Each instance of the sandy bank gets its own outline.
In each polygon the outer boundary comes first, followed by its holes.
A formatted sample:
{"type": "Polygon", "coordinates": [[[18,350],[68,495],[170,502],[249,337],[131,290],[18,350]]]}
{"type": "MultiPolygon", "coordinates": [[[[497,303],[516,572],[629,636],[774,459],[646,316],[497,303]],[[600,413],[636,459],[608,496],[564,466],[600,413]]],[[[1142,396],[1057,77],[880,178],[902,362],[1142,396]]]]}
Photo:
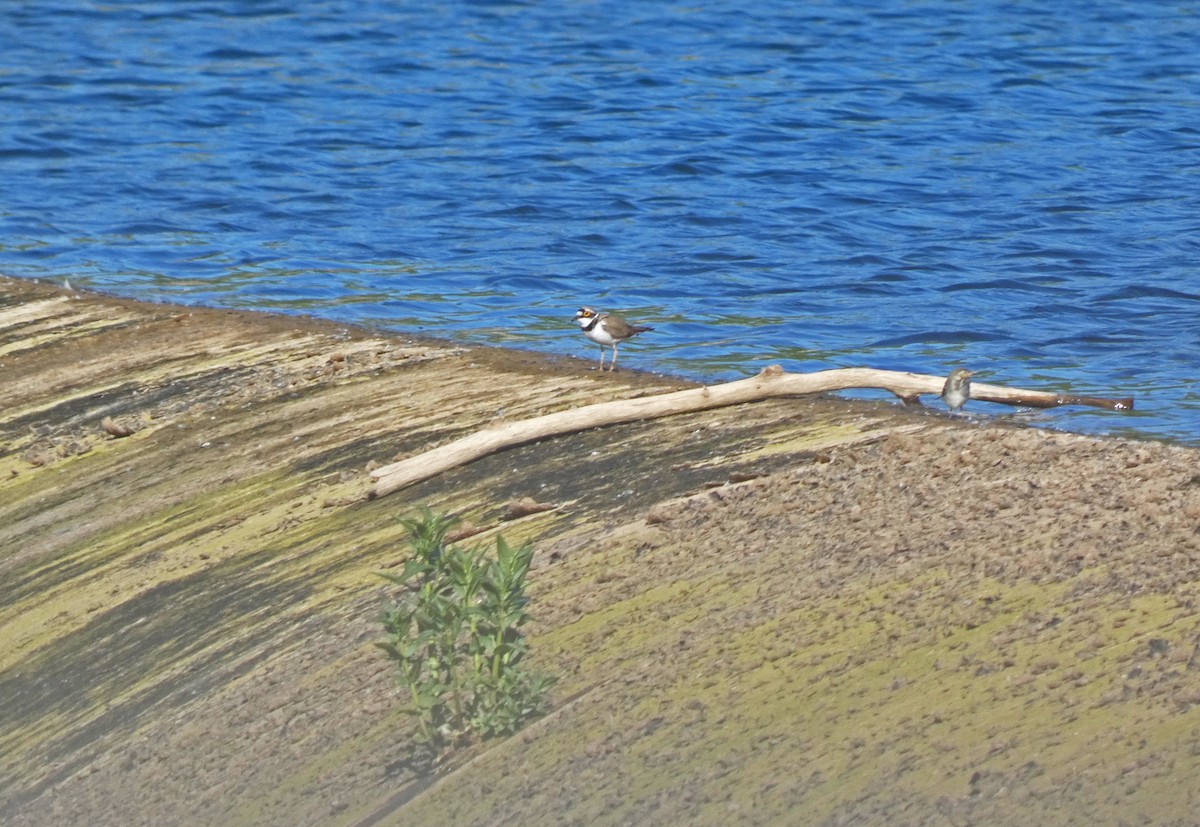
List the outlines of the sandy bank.
{"type": "Polygon", "coordinates": [[[0,278],[0,816],[6,824],[856,824],[1192,824],[1200,749],[1200,629],[1196,609],[1200,473],[1195,450],[964,423],[888,405],[828,400],[786,400],[589,432],[512,450],[377,501],[366,501],[367,468],[493,422],[685,385],[632,372],[599,377],[586,362],[389,336],[304,319],[133,303],[0,278]],[[538,667],[560,674],[555,712],[515,738],[454,757],[433,786],[420,776],[387,662],[372,646],[384,593],[371,573],[398,562],[404,517],[421,504],[458,511],[480,528],[536,543],[533,644],[538,667]],[[560,505],[553,511],[502,523],[506,504],[521,495],[560,505]]]}

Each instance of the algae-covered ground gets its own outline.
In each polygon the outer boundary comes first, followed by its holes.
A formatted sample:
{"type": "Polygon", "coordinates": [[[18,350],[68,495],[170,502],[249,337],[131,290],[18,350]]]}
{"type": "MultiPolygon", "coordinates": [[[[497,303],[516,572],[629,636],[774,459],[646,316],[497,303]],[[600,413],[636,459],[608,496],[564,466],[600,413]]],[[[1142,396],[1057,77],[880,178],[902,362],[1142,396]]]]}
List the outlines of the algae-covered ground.
{"type": "Polygon", "coordinates": [[[840,825],[1193,824],[1200,807],[1200,626],[1196,614],[1200,471],[1195,450],[1002,427],[878,403],[791,399],[576,434],[510,450],[383,498],[368,500],[368,468],[505,420],[685,386],[674,379],[628,372],[599,376],[591,363],[378,334],[305,319],[141,304],[0,278],[0,822],[17,825],[794,824],[840,825]],[[388,662],[374,646],[388,585],[374,575],[403,559],[403,518],[422,505],[456,512],[481,532],[466,542],[533,540],[531,665],[559,676],[550,713],[512,738],[465,747],[434,764],[416,743],[388,662]],[[507,504],[525,496],[557,507],[514,519],[507,504]]]}

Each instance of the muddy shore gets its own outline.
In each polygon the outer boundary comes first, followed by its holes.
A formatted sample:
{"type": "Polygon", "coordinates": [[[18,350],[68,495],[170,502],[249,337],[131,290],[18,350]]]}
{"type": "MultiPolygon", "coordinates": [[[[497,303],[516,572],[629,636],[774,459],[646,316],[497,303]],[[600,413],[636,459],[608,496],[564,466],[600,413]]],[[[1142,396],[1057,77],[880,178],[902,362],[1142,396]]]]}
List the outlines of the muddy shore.
{"type": "Polygon", "coordinates": [[[599,376],[590,361],[446,344],[291,317],[137,303],[0,277],[0,823],[15,825],[794,824],[837,825],[1195,824],[1200,807],[1200,454],[1188,448],[1017,428],[880,403],[827,399],[782,400],[597,430],[513,449],[374,501],[366,469],[508,419],[687,386],[679,380],[627,371],[599,376]],[[535,542],[533,664],[559,676],[552,712],[515,737],[463,749],[429,775],[378,641],[386,587],[373,573],[396,565],[404,551],[401,519],[422,505],[457,512],[489,538],[535,542]],[[527,495],[556,509],[508,520],[507,504],[527,495]]]}

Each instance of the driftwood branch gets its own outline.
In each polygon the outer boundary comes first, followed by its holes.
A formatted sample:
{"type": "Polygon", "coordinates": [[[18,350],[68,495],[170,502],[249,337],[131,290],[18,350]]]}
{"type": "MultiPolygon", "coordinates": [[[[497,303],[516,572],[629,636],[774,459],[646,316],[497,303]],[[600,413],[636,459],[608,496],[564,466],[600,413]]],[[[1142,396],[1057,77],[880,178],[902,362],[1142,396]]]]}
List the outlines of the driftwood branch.
{"type": "MultiPolygon", "coordinates": [[[[885,389],[907,402],[917,402],[922,394],[941,394],[945,377],[863,368],[838,369],[801,374],[788,373],[773,365],[754,377],[723,384],[646,397],[606,402],[488,428],[412,457],[376,469],[370,474],[376,482],[371,497],[383,496],[495,452],[552,436],[593,428],[769,399],[857,388],[885,389]]],[[[1065,405],[1085,405],[1116,410],[1132,410],[1134,399],[1104,399],[1016,389],[972,382],[971,399],[1020,406],[1047,408],[1065,405]]]]}

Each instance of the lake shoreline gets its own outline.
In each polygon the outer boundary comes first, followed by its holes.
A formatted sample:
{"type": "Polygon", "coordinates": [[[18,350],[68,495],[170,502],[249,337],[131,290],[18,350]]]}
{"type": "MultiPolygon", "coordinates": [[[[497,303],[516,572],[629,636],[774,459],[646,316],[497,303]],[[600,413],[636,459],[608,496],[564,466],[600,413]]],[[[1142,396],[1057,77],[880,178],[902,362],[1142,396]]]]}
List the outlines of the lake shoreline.
{"type": "Polygon", "coordinates": [[[1198,765],[1200,496],[1195,449],[952,419],[935,411],[835,398],[780,400],[576,434],[513,449],[374,501],[367,469],[504,420],[693,386],[677,379],[625,371],[601,377],[589,361],[439,342],[291,316],[141,303],[0,277],[0,570],[9,586],[0,604],[5,704],[0,812],[11,825],[89,824],[716,823],[781,820],[805,811],[814,823],[1027,823],[1031,820],[1184,823],[1197,804],[1180,793],[1198,765]],[[387,590],[374,575],[403,559],[403,518],[422,506],[457,513],[477,532],[470,542],[534,542],[532,659],[559,677],[554,710],[523,734],[447,756],[437,783],[427,788],[388,663],[374,647],[387,590]],[[509,506],[526,496],[550,508],[520,517],[509,506]],[[405,784],[424,791],[396,804],[405,784]]]}

